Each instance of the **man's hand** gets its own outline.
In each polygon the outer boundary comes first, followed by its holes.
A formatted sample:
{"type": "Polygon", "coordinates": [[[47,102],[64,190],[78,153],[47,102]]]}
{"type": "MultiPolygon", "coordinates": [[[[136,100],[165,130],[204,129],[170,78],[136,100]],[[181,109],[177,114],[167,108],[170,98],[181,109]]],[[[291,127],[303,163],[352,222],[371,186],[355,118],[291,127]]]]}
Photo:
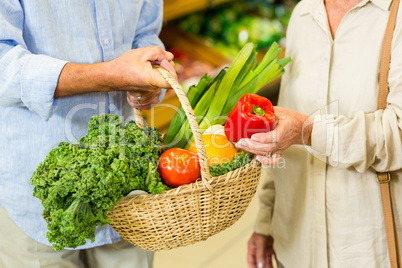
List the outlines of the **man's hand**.
{"type": "MultiPolygon", "coordinates": [[[[160,72],[152,68],[152,65],[158,64],[167,70],[177,79],[177,76],[173,66],[173,55],[169,52],[162,51],[160,47],[152,47],[148,48],[145,48],[128,51],[112,63],[118,66],[130,65],[129,61],[133,60],[136,61],[136,66],[142,66],[146,69],[142,70],[139,68],[132,68],[134,74],[131,76],[135,77],[135,85],[133,89],[127,91],[127,102],[133,107],[142,110],[147,110],[151,109],[153,105],[158,103],[161,92],[161,88],[171,88],[171,87],[160,74],[160,72]],[[166,55],[166,58],[162,57],[166,55]],[[147,60],[149,59],[155,59],[153,60],[147,60]],[[140,81],[144,81],[141,84],[140,81]]],[[[123,72],[122,79],[126,76],[123,72]]],[[[133,80],[132,84],[134,84],[133,80]]]]}
{"type": "Polygon", "coordinates": [[[171,88],[171,87],[162,76],[160,72],[151,66],[155,64],[159,64],[170,72],[176,77],[176,74],[173,66],[171,62],[173,59],[173,54],[165,51],[160,47],[154,46],[152,47],[148,47],[130,50],[123,54],[119,57],[112,61],[108,62],[107,71],[110,75],[112,80],[110,84],[112,90],[116,90],[120,91],[122,90],[140,92],[146,92],[155,90],[161,88],[171,88]]]}
{"type": "Polygon", "coordinates": [[[137,103],[140,96],[143,104],[139,108],[144,109],[151,105],[160,96],[160,88],[171,88],[171,86],[167,83],[158,70],[152,68],[152,64],[159,64],[170,72],[173,76],[177,77],[172,63],[173,57],[172,53],[164,51],[161,47],[153,46],[128,51],[112,61],[93,64],[85,64],[67,63],[61,72],[54,96],[57,98],[94,92],[125,91],[130,92],[128,95],[129,101],[133,104],[134,99],[137,103]]]}
{"type": "Polygon", "coordinates": [[[157,90],[145,92],[132,92],[128,91],[127,94],[127,100],[130,105],[134,108],[136,108],[140,110],[147,110],[151,109],[153,105],[158,103],[160,94],[161,94],[161,89],[157,89],[157,90]]]}
{"type": "Polygon", "coordinates": [[[260,234],[254,232],[248,242],[247,260],[249,268],[272,268],[272,255],[276,255],[273,249],[273,239],[272,237],[260,234]]]}

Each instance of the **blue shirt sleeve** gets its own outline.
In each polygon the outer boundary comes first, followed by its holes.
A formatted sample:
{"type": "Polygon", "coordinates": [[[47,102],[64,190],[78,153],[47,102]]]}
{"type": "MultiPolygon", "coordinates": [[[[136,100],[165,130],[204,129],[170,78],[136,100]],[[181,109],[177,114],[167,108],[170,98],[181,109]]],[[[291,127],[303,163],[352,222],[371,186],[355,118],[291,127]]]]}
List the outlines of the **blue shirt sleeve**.
{"type": "Polygon", "coordinates": [[[163,0],[144,0],[144,3],[142,7],[141,14],[139,19],[133,44],[133,48],[139,48],[149,46],[160,46],[164,49],[165,48],[158,36],[161,30],[162,25],[163,21],[163,0]]]}
{"type": "Polygon", "coordinates": [[[34,55],[28,50],[23,38],[23,32],[22,30],[24,19],[23,11],[19,1],[6,0],[2,0],[0,6],[0,85],[0,106],[8,107],[13,106],[24,106],[37,113],[45,120],[49,119],[52,114],[53,97],[60,73],[67,61],[57,59],[43,55],[34,55]]]}

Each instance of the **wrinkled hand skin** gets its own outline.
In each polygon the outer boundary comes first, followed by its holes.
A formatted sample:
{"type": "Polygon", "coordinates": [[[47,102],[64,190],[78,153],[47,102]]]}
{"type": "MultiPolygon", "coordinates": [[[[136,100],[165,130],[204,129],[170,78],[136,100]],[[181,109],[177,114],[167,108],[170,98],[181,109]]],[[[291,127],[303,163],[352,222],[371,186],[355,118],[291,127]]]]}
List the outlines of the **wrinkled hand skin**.
{"type": "Polygon", "coordinates": [[[273,268],[272,261],[272,255],[276,255],[274,251],[273,246],[274,241],[272,237],[260,234],[254,232],[250,238],[248,242],[247,260],[249,268],[273,268]]]}
{"type": "MultiPolygon", "coordinates": [[[[127,100],[130,105],[135,108],[142,110],[147,110],[151,109],[154,105],[158,103],[161,92],[161,88],[155,88],[152,85],[148,91],[146,88],[133,91],[127,91],[127,100]],[[140,102],[138,102],[138,97],[140,97],[140,102]]],[[[156,60],[151,62],[144,61],[145,65],[151,64],[160,64],[160,66],[169,71],[177,81],[177,75],[174,68],[174,64],[172,60],[169,61],[164,59],[160,61],[156,60]]],[[[164,79],[158,70],[152,69],[152,73],[157,77],[151,81],[157,81],[161,79],[164,79]]],[[[165,88],[172,88],[166,81],[162,81],[159,83],[166,83],[165,88]]],[[[166,52],[167,55],[170,55],[170,52],[166,52]]]]}
{"type": "Polygon", "coordinates": [[[119,57],[107,63],[107,69],[113,80],[109,85],[115,90],[121,90],[145,92],[155,90],[159,88],[170,88],[170,86],[162,76],[160,72],[152,67],[155,64],[159,64],[170,72],[175,76],[175,71],[172,63],[173,57],[172,53],[164,51],[161,47],[155,46],[153,47],[148,47],[130,50],[126,52],[119,57]]]}
{"type": "Polygon", "coordinates": [[[141,110],[147,110],[151,109],[154,105],[158,103],[161,92],[160,88],[153,91],[135,93],[137,92],[127,92],[127,100],[130,105],[134,108],[141,110]],[[138,97],[140,97],[140,102],[138,102],[138,97]]]}
{"type": "Polygon", "coordinates": [[[160,72],[152,67],[152,65],[157,64],[167,70],[177,79],[177,75],[174,68],[173,59],[173,55],[169,52],[165,52],[159,47],[150,47],[152,48],[147,48],[132,50],[125,53],[120,57],[111,62],[112,66],[115,66],[121,73],[121,82],[124,83],[126,79],[127,87],[127,99],[128,103],[134,108],[141,109],[151,109],[153,105],[158,103],[159,97],[161,93],[161,87],[168,88],[172,87],[165,81],[160,72]],[[139,103],[138,100],[139,96],[141,99],[139,103]],[[127,76],[132,79],[127,80],[127,76]],[[122,67],[127,69],[123,71],[122,67]],[[132,67],[136,65],[136,69],[132,67]],[[130,72],[132,73],[126,73],[126,71],[130,72]],[[165,58],[162,58],[162,54],[165,58]]]}
{"type": "Polygon", "coordinates": [[[311,134],[314,118],[304,114],[288,109],[277,106],[274,107],[275,113],[278,118],[276,128],[272,131],[264,133],[259,133],[255,134],[249,139],[241,139],[235,146],[239,148],[257,155],[257,160],[266,165],[278,165],[283,151],[293,144],[298,144],[310,146],[311,144],[311,134]]]}
{"type": "MultiPolygon", "coordinates": [[[[159,65],[166,69],[175,77],[177,76],[173,66],[173,54],[164,50],[158,46],[150,46],[127,51],[117,58],[111,61],[98,63],[89,64],[67,63],[61,71],[54,95],[55,98],[71,96],[96,92],[102,92],[125,91],[133,93],[144,98],[143,104],[146,104],[147,94],[152,91],[156,95],[160,95],[160,88],[172,88],[163,77],[160,72],[153,67],[154,64],[159,65]]],[[[149,98],[150,101],[154,98],[149,98]]]]}

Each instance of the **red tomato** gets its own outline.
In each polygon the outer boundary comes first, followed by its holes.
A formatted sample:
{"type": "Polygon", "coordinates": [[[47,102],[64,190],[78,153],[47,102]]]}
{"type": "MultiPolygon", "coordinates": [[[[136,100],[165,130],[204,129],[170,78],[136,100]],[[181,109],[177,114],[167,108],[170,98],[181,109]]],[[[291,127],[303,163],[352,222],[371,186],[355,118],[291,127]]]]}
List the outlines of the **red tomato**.
{"type": "Polygon", "coordinates": [[[190,151],[178,148],[173,148],[166,151],[160,156],[159,161],[158,170],[163,181],[167,184],[172,187],[177,187],[181,185],[188,184],[194,182],[201,177],[201,171],[199,162],[198,155],[190,151]]]}

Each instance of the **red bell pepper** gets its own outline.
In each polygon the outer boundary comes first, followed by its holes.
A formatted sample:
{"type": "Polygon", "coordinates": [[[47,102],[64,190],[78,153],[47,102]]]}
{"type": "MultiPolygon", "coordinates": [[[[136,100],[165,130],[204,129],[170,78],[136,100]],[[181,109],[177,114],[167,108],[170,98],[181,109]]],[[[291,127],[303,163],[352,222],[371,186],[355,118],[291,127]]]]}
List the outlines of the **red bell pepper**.
{"type": "Polygon", "coordinates": [[[247,94],[242,96],[229,115],[225,125],[225,134],[230,141],[235,142],[243,138],[249,138],[256,133],[272,131],[275,128],[277,119],[274,110],[273,106],[267,98],[254,94],[247,94]]]}

